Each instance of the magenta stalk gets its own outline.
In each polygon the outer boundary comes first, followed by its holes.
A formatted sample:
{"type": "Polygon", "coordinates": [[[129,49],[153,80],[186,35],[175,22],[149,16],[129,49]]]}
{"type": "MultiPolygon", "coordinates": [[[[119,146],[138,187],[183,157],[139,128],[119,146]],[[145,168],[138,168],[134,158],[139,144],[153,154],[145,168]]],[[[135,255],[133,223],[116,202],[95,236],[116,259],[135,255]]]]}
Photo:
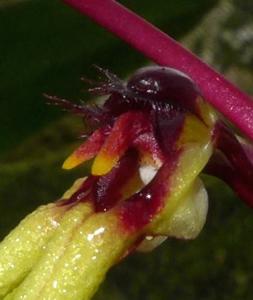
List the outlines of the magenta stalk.
{"type": "Polygon", "coordinates": [[[184,48],[177,42],[145,20],[116,2],[112,0],[63,0],[63,1],[89,17],[96,22],[129,44],[159,65],[169,66],[177,69],[189,75],[195,82],[198,86],[203,97],[235,125],[246,135],[253,140],[253,102],[251,98],[236,87],[227,80],[220,74],[214,70],[189,51],[184,48]]]}

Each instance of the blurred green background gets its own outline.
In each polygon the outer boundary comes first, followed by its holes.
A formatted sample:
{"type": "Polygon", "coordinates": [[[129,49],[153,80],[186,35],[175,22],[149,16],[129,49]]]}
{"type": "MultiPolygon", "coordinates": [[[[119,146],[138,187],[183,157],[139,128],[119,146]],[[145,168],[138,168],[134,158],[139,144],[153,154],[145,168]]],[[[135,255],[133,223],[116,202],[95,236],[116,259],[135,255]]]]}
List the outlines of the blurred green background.
{"type": "MultiPolygon", "coordinates": [[[[90,96],[85,92],[86,87],[80,80],[80,76],[95,77],[93,63],[110,69],[123,78],[137,68],[149,62],[145,58],[116,38],[60,2],[53,0],[0,0],[0,137],[0,239],[16,225],[19,220],[38,205],[58,198],[77,176],[83,175],[88,171],[82,167],[71,172],[61,171],[61,163],[79,142],[77,138],[83,129],[81,121],[45,104],[42,94],[46,92],[75,100],[90,100],[90,96]]],[[[209,192],[210,200],[210,208],[207,223],[204,230],[196,240],[192,242],[169,240],[150,254],[134,254],[111,270],[95,298],[100,299],[164,300],[171,299],[183,300],[206,299],[253,300],[253,262],[253,224],[252,211],[238,200],[224,184],[211,178],[204,178],[209,192]]],[[[196,0],[192,1],[186,0],[169,1],[165,0],[126,0],[122,2],[183,43],[246,91],[253,94],[253,0],[196,0]]]]}

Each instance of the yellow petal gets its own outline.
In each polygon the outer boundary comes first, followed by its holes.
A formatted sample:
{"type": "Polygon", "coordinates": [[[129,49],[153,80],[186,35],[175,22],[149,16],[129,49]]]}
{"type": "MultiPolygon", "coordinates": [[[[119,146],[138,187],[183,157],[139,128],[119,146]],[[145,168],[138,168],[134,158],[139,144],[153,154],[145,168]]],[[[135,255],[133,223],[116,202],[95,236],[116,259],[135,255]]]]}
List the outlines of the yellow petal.
{"type": "Polygon", "coordinates": [[[99,153],[95,159],[92,166],[92,175],[99,176],[105,175],[106,174],[116,165],[118,161],[118,157],[116,156],[113,157],[102,152],[103,153],[99,153]]]}

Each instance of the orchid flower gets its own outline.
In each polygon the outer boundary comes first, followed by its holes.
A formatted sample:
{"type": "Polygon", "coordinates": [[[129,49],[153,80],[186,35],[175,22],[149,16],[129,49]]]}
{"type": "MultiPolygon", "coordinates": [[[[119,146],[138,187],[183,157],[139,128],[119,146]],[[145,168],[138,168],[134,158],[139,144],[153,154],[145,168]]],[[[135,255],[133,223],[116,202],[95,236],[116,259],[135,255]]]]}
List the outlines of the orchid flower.
{"type": "MultiPolygon", "coordinates": [[[[199,176],[202,171],[220,178],[230,185],[239,196],[249,205],[253,207],[253,189],[251,184],[253,177],[253,146],[242,137],[237,136],[211,105],[207,103],[200,85],[180,70],[174,68],[161,66],[151,66],[137,70],[127,81],[123,81],[108,70],[97,68],[103,78],[101,82],[92,82],[91,93],[105,97],[104,103],[97,105],[75,104],[67,100],[52,96],[47,96],[49,102],[75,114],[84,119],[91,131],[86,139],[63,163],[63,169],[71,169],[88,161],[92,160],[90,175],[77,180],[71,188],[56,202],[39,208],[20,223],[0,244],[0,298],[7,299],[91,299],[109,268],[133,251],[150,251],[169,237],[184,239],[193,239],[197,237],[205,223],[208,208],[208,199],[206,190],[199,176]]],[[[91,1],[66,1],[73,4],[80,2],[85,9],[85,2],[92,6],[91,1]]],[[[94,8],[100,1],[94,1],[94,8]]],[[[105,5],[114,1],[104,1],[105,5]]]]}

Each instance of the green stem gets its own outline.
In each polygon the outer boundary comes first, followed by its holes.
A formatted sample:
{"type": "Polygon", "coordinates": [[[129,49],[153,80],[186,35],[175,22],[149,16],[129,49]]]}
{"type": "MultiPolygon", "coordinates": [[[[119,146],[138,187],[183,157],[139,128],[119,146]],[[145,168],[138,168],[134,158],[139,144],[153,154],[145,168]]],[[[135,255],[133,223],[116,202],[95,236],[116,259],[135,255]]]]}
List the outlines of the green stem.
{"type": "Polygon", "coordinates": [[[52,235],[58,226],[60,220],[66,209],[65,207],[60,208],[53,204],[48,204],[50,205],[40,207],[34,212],[26,217],[0,244],[0,299],[19,284],[31,269],[38,259],[42,248],[52,235]]]}

